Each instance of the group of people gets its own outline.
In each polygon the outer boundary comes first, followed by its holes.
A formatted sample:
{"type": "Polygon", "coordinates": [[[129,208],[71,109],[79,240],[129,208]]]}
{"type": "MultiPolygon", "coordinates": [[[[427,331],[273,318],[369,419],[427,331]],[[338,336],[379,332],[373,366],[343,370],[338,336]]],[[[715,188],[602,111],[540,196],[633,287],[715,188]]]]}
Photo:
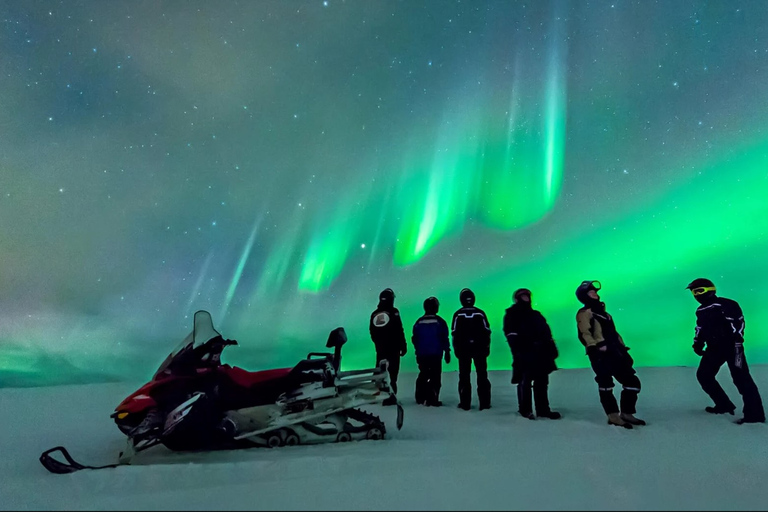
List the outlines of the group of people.
{"type": "MultiPolygon", "coordinates": [[[[450,328],[438,313],[440,304],[436,297],[429,297],[423,302],[424,314],[413,325],[412,340],[419,372],[415,387],[416,403],[427,406],[441,406],[440,396],[442,364],[451,362],[451,347],[458,362],[459,376],[458,389],[460,409],[470,410],[472,400],[471,371],[474,364],[479,410],[491,408],[491,386],[487,371],[487,359],[490,354],[491,330],[486,313],[475,305],[475,294],[466,287],[458,294],[461,306],[453,315],[450,328]]],[[[719,370],[726,363],[744,403],[743,416],[737,424],[765,422],[765,414],[759,391],[750,374],[743,349],[744,319],[741,308],[736,301],[717,296],[715,285],[708,279],[698,278],[686,286],[700,305],[697,310],[693,350],[701,359],[696,378],[715,404],[704,409],[707,413],[733,415],[736,407],[715,378],[719,370]]],[[[576,297],[583,305],[576,314],[578,338],[585,348],[598,386],[600,400],[609,424],[628,428],[646,423],[636,415],[636,403],[642,386],[629,351],[599,295],[600,281],[588,280],[581,283],[576,290],[576,297]],[[618,403],[613,391],[615,378],[623,387],[618,403]]],[[[562,414],[550,408],[548,394],[549,374],[557,369],[558,350],[545,317],[532,307],[531,290],[522,287],[514,292],[512,305],[506,309],[503,321],[503,331],[512,353],[512,384],[517,385],[518,413],[531,420],[538,418],[560,419],[562,414]]],[[[387,359],[392,388],[396,395],[400,360],[409,350],[400,313],[394,305],[395,293],[388,287],[380,293],[378,307],[371,313],[369,329],[376,351],[377,364],[387,359]]],[[[392,406],[397,401],[392,397],[383,404],[392,406]]]]}

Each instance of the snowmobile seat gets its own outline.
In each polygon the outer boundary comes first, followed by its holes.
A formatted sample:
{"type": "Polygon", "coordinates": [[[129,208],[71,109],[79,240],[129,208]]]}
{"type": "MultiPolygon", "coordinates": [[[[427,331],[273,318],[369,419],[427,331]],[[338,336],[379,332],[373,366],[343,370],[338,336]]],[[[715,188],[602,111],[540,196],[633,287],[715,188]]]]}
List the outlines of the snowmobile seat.
{"type": "Polygon", "coordinates": [[[222,365],[227,367],[226,372],[232,381],[239,386],[246,389],[254,387],[254,386],[285,377],[291,372],[292,368],[285,368],[266,370],[262,371],[250,372],[238,367],[228,367],[228,365],[222,365]]]}
{"type": "Polygon", "coordinates": [[[328,363],[331,362],[331,356],[329,353],[326,358],[320,359],[308,359],[300,360],[292,370],[289,377],[294,385],[299,385],[312,382],[324,382],[328,385],[333,385],[333,374],[328,372],[328,363]]]}

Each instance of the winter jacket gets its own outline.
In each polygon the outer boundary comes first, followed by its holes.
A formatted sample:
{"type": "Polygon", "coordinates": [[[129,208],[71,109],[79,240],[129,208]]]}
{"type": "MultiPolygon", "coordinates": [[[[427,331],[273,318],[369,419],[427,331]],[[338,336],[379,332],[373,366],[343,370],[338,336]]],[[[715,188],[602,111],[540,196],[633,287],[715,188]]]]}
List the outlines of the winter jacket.
{"type": "Polygon", "coordinates": [[[503,322],[503,330],[513,356],[513,383],[519,383],[524,373],[537,374],[548,374],[558,369],[554,361],[558,356],[558,351],[552,336],[551,330],[546,320],[540,312],[533,309],[529,303],[517,303],[506,310],[503,322]]]}
{"type": "Polygon", "coordinates": [[[697,319],[694,338],[694,346],[699,346],[702,350],[706,344],[709,350],[731,349],[735,346],[743,344],[743,339],[745,324],[743,313],[738,303],[730,299],[714,296],[696,309],[696,315],[697,319]]]}
{"type": "Polygon", "coordinates": [[[601,347],[605,346],[610,350],[626,351],[626,347],[620,334],[617,331],[612,316],[606,312],[604,304],[600,302],[595,302],[597,303],[585,306],[579,310],[576,317],[578,330],[578,335],[579,339],[586,349],[588,354],[593,353],[601,347]]]}
{"type": "Polygon", "coordinates": [[[391,306],[380,306],[372,312],[369,324],[369,332],[378,354],[404,354],[407,349],[407,345],[402,322],[398,309],[391,306]]]}
{"type": "Polygon", "coordinates": [[[488,357],[490,353],[491,330],[489,324],[486,314],[479,308],[472,306],[466,306],[456,311],[453,316],[451,331],[453,340],[453,347],[456,358],[477,357],[488,357]]]}
{"type": "Polygon", "coordinates": [[[413,343],[416,356],[441,356],[445,353],[450,353],[450,347],[448,327],[444,319],[437,315],[426,314],[417,320],[413,327],[412,343],[413,343]]]}

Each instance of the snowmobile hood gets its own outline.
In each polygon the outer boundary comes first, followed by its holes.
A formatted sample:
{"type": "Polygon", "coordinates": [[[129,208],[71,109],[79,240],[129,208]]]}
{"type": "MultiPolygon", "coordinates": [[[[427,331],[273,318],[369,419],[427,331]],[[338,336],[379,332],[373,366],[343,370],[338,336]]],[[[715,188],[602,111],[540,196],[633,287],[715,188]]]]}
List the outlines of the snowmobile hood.
{"type": "Polygon", "coordinates": [[[157,405],[155,400],[150,395],[151,389],[156,386],[156,381],[150,381],[133,393],[127,397],[116,407],[115,411],[116,413],[121,412],[136,413],[157,405]]]}

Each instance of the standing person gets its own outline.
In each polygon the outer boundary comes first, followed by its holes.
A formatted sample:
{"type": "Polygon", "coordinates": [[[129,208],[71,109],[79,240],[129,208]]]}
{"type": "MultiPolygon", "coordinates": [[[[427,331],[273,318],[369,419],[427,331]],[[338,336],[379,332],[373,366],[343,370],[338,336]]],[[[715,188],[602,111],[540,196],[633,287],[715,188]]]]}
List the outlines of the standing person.
{"type": "Polygon", "coordinates": [[[503,330],[513,356],[513,367],[512,384],[517,384],[518,412],[523,416],[531,420],[535,419],[531,397],[532,389],[537,416],[553,419],[561,419],[561,414],[550,409],[548,395],[549,374],[558,369],[554,360],[558,357],[558,351],[552,336],[551,330],[546,320],[540,312],[532,308],[531,291],[522,287],[513,293],[513,305],[506,310],[503,322],[503,330]]]}
{"type": "Polygon", "coordinates": [[[460,302],[462,307],[454,313],[452,323],[452,333],[454,353],[459,362],[459,378],[458,387],[460,403],[458,407],[464,410],[470,410],[472,393],[471,386],[471,371],[473,361],[475,367],[477,382],[477,391],[480,410],[491,408],[491,386],[487,373],[487,359],[490,353],[490,339],[491,331],[486,314],[480,309],[474,306],[475,302],[475,295],[469,288],[463,288],[460,293],[460,302]]]}
{"type": "MultiPolygon", "coordinates": [[[[398,309],[394,307],[395,294],[391,288],[387,288],[380,293],[378,306],[371,314],[369,325],[369,331],[376,350],[377,367],[385,359],[389,362],[388,369],[392,390],[397,393],[397,382],[400,366],[400,358],[407,353],[407,345],[402,322],[398,309]]],[[[384,401],[382,405],[395,405],[396,401],[390,397],[384,401]]]]}
{"type": "Polygon", "coordinates": [[[716,287],[710,279],[697,278],[685,288],[691,290],[694,298],[701,304],[696,311],[696,323],[693,350],[701,359],[697,372],[697,378],[702,388],[712,399],[715,405],[705,408],[706,412],[717,414],[728,413],[733,415],[736,408],[716,379],[716,375],[724,363],[727,363],[734,383],[743,400],[743,411],[744,417],[736,421],[737,424],[765,422],[765,413],[759,391],[749,371],[743,347],[745,322],[741,308],[736,301],[716,296],[716,287]]]}
{"type": "Polygon", "coordinates": [[[633,367],[634,361],[628,353],[629,349],[616,329],[612,316],[606,312],[605,303],[601,301],[597,292],[601,289],[600,281],[583,281],[576,291],[576,296],[583,306],[576,315],[579,339],[585,347],[599,388],[600,401],[608,418],[608,424],[630,428],[634,425],[645,425],[644,421],[635,417],[637,397],[642,385],[633,367]],[[620,408],[613,393],[614,377],[623,386],[620,408]]]}
{"type": "Polygon", "coordinates": [[[439,310],[439,300],[435,297],[428,297],[423,304],[425,314],[417,320],[413,327],[412,341],[419,370],[419,374],[416,381],[415,397],[418,404],[429,406],[442,406],[440,399],[442,363],[444,358],[446,364],[450,363],[450,347],[448,327],[444,319],[437,314],[439,310]]]}

